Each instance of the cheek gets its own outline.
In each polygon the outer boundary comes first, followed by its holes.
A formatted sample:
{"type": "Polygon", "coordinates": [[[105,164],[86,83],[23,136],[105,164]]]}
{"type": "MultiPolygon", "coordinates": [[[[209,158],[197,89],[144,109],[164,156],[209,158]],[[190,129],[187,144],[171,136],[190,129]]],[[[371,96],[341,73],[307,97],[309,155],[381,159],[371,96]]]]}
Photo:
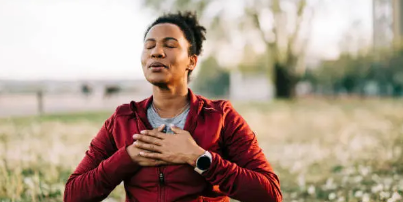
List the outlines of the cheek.
{"type": "Polygon", "coordinates": [[[187,66],[187,65],[189,62],[188,53],[184,51],[178,51],[175,55],[175,57],[173,57],[173,62],[175,65],[176,66],[187,66]]]}
{"type": "Polygon", "coordinates": [[[143,69],[145,67],[147,60],[147,56],[148,54],[146,50],[143,50],[141,57],[141,62],[143,69]]]}

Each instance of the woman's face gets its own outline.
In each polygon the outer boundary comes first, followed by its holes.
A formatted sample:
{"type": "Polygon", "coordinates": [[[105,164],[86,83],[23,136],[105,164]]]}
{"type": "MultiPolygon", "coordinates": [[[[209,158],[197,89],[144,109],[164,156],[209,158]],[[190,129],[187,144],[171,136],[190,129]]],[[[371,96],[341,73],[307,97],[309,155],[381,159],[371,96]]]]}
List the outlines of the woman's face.
{"type": "Polygon", "coordinates": [[[187,83],[187,76],[188,70],[193,70],[197,61],[197,56],[189,56],[188,51],[190,45],[185,36],[179,27],[173,24],[167,23],[162,23],[154,26],[150,29],[145,38],[141,61],[144,75],[149,82],[155,85],[170,85],[183,82],[187,83]]]}

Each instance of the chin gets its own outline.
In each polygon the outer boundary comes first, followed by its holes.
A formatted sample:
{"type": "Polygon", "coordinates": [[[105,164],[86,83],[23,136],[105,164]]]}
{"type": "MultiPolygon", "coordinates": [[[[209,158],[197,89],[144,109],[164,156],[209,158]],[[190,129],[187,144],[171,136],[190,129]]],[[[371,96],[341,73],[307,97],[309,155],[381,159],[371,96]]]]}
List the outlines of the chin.
{"type": "Polygon", "coordinates": [[[166,87],[168,82],[164,79],[160,78],[146,78],[147,81],[153,85],[159,87],[166,87]]]}

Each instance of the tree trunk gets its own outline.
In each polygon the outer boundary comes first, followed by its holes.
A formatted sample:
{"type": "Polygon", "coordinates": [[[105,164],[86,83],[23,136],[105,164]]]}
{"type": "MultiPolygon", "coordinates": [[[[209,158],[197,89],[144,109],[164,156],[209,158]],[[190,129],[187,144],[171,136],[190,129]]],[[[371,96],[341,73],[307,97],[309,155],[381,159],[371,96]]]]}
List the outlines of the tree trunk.
{"type": "Polygon", "coordinates": [[[296,94],[295,87],[296,89],[296,77],[284,66],[278,63],[277,62],[274,66],[274,78],[276,98],[287,99],[291,99],[295,98],[296,94]]]}

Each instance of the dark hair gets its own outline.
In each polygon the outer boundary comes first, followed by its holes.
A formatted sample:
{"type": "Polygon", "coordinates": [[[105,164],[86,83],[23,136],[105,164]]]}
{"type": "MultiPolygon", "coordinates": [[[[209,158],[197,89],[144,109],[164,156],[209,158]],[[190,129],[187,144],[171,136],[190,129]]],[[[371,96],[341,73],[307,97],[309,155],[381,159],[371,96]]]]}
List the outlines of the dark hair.
{"type": "MultiPolygon", "coordinates": [[[[147,29],[144,36],[144,40],[149,31],[152,27],[158,24],[167,23],[175,24],[181,29],[184,34],[190,45],[189,49],[188,51],[189,55],[195,55],[199,56],[202,51],[203,42],[206,38],[205,37],[206,31],[205,27],[201,26],[198,21],[196,14],[194,12],[186,11],[184,12],[170,13],[162,15],[155,20],[147,29]]],[[[193,70],[189,70],[188,75],[188,80],[189,82],[189,77],[193,70]]]]}

